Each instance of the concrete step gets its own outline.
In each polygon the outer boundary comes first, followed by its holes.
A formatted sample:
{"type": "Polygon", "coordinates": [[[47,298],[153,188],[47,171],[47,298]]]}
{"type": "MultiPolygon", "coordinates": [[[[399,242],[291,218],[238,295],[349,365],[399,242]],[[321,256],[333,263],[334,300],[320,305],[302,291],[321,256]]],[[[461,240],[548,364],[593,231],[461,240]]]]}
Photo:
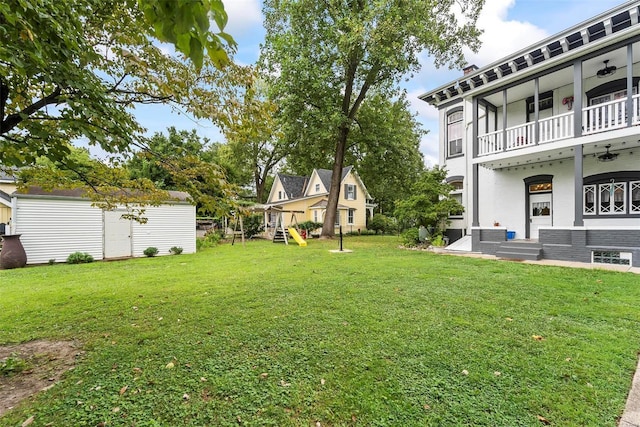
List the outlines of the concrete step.
{"type": "Polygon", "coordinates": [[[524,252],[524,251],[519,252],[511,251],[503,251],[501,250],[496,252],[495,256],[499,258],[521,260],[538,260],[542,259],[541,250],[538,250],[538,252],[528,251],[524,252]]]}
{"type": "Polygon", "coordinates": [[[517,242],[510,241],[501,244],[496,252],[496,256],[502,258],[509,259],[538,260],[542,259],[542,245],[535,242],[517,242]]]}

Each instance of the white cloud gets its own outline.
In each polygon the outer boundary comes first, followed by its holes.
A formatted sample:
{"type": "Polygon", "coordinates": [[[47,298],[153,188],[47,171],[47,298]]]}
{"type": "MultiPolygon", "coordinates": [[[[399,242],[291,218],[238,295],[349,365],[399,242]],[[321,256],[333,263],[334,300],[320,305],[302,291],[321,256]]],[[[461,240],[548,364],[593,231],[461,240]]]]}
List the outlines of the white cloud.
{"type": "Polygon", "coordinates": [[[233,0],[224,2],[225,10],[228,15],[228,22],[225,31],[234,36],[248,31],[252,31],[262,26],[262,20],[261,5],[259,0],[233,0]]]}
{"type": "Polygon", "coordinates": [[[515,0],[487,0],[478,20],[478,27],[484,31],[481,37],[482,46],[477,54],[466,50],[465,55],[468,63],[482,67],[545,38],[549,35],[545,30],[527,22],[508,19],[508,12],[515,4],[515,0]]]}

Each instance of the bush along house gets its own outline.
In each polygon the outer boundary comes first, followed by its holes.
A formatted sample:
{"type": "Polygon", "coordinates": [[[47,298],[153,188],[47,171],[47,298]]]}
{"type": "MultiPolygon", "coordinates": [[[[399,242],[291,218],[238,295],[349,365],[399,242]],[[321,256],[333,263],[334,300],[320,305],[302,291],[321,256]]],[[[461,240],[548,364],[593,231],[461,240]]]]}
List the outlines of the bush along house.
{"type": "Polygon", "coordinates": [[[459,79],[422,95],[420,99],[438,108],[440,124],[440,163],[447,169],[457,197],[465,207],[464,215],[452,217],[448,235],[469,239],[473,251],[514,259],[547,259],[640,266],[640,1],[626,3],[482,68],[468,67],[459,79]]]}

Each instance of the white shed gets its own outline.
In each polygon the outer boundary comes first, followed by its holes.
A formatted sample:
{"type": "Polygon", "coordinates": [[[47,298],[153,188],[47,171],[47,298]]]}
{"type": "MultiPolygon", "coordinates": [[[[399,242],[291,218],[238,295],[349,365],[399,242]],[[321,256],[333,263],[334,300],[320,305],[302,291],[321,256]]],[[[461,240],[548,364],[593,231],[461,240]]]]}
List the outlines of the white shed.
{"type": "Polygon", "coordinates": [[[48,192],[36,187],[31,187],[27,193],[12,193],[12,217],[10,225],[10,233],[22,235],[20,239],[27,255],[27,264],[46,263],[53,259],[57,262],[64,262],[72,252],[87,252],[97,260],[115,258],[144,256],[143,251],[149,247],[155,247],[159,250],[158,255],[169,255],[171,247],[182,247],[184,253],[194,253],[196,249],[196,207],[189,203],[187,192],[170,192],[171,197],[177,200],[155,207],[151,206],[146,207],[144,216],[148,219],[145,224],[122,218],[122,214],[126,213],[125,208],[108,211],[93,206],[90,200],[82,196],[82,190],[56,190],[48,192]]]}

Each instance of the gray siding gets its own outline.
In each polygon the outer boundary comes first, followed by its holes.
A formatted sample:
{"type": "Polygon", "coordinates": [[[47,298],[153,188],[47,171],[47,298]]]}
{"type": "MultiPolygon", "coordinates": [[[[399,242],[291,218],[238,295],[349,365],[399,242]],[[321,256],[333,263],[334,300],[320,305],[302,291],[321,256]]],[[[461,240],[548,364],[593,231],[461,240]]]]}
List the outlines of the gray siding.
{"type": "Polygon", "coordinates": [[[64,262],[69,254],[77,251],[90,253],[95,259],[102,259],[103,253],[102,211],[91,206],[91,202],[83,200],[28,198],[18,198],[12,220],[15,227],[15,234],[21,234],[21,240],[27,255],[28,264],[45,263],[54,258],[57,262],[64,262]]]}

